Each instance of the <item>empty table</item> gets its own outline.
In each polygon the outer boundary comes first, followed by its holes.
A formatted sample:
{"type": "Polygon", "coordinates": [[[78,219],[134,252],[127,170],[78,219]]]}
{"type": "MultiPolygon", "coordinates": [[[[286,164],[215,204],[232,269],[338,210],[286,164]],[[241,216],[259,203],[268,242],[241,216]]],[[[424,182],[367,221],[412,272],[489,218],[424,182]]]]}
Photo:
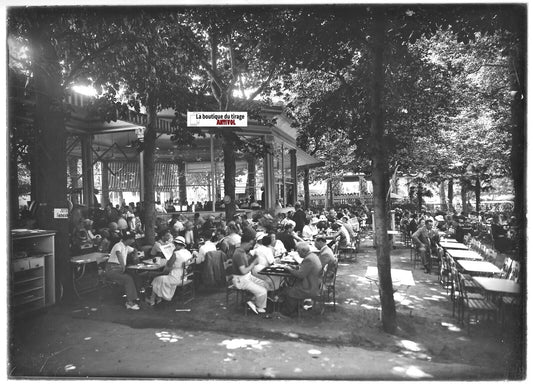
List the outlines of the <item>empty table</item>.
{"type": "Polygon", "coordinates": [[[499,278],[492,278],[475,276],[471,278],[481,287],[487,292],[493,293],[497,293],[507,295],[518,295],[520,292],[520,284],[512,280],[505,279],[499,278]]]}
{"type": "Polygon", "coordinates": [[[477,260],[482,261],[483,257],[478,253],[474,251],[470,250],[447,249],[446,252],[449,256],[455,260],[463,259],[464,260],[477,260]]]}
{"type": "Polygon", "coordinates": [[[461,260],[457,260],[457,264],[463,268],[465,272],[472,275],[489,276],[500,271],[498,267],[489,262],[485,261],[461,260]]]}
{"type": "MultiPolygon", "coordinates": [[[[413,277],[412,272],[408,270],[396,269],[391,269],[391,275],[392,283],[395,285],[414,286],[415,284],[413,277]]],[[[366,271],[365,278],[373,282],[378,283],[379,281],[378,275],[378,271],[377,267],[373,266],[368,266],[366,271]]]]}
{"type": "Polygon", "coordinates": [[[445,249],[468,250],[469,249],[466,245],[462,243],[445,241],[441,241],[439,245],[445,249]]]}

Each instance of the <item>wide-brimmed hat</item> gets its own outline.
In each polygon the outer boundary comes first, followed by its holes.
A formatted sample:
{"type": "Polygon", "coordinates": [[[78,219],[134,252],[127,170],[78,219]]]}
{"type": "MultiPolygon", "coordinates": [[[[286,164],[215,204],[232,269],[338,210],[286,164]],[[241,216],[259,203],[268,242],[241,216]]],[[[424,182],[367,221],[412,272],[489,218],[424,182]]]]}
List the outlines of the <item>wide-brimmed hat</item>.
{"type": "Polygon", "coordinates": [[[327,221],[327,219],[325,215],[320,215],[319,221],[327,221]]]}
{"type": "Polygon", "coordinates": [[[439,222],[443,222],[444,221],[444,217],[441,215],[437,215],[435,218],[435,220],[439,222]]]}
{"type": "Polygon", "coordinates": [[[317,224],[319,221],[320,220],[316,217],[312,217],[310,221],[310,224],[317,224]]]}
{"type": "Polygon", "coordinates": [[[185,238],[182,236],[178,236],[174,239],[174,243],[177,244],[181,244],[185,246],[186,244],[185,238]]]}

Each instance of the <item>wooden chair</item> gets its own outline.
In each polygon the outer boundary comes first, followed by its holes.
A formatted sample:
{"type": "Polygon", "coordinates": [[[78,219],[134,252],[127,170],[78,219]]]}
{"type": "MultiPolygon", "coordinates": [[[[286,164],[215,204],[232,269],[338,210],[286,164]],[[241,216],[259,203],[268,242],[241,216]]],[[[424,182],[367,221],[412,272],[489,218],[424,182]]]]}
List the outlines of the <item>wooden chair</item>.
{"type": "Polygon", "coordinates": [[[497,320],[498,308],[493,302],[483,298],[478,297],[478,296],[467,291],[464,286],[464,278],[459,274],[458,288],[459,294],[459,301],[461,308],[460,320],[461,324],[464,324],[465,312],[467,316],[466,321],[468,334],[470,331],[470,320],[472,315],[477,318],[481,316],[493,316],[495,321],[497,320]]]}
{"type": "Polygon", "coordinates": [[[335,262],[326,265],[323,269],[322,277],[320,287],[320,294],[318,299],[321,305],[321,309],[320,313],[323,314],[325,307],[325,303],[333,301],[333,310],[336,311],[336,288],[335,288],[338,265],[338,260],[333,261],[335,262]]]}
{"type": "Polygon", "coordinates": [[[448,294],[450,287],[453,285],[451,268],[452,264],[449,257],[445,254],[442,255],[439,271],[438,280],[441,284],[446,290],[447,294],[448,294]]]}
{"type": "Polygon", "coordinates": [[[511,268],[510,273],[508,277],[509,280],[514,280],[512,281],[519,282],[520,280],[520,263],[516,261],[513,261],[511,265],[511,268]]]}
{"type": "MultiPolygon", "coordinates": [[[[224,267],[226,272],[226,307],[229,311],[229,305],[231,296],[233,295],[235,300],[235,305],[239,305],[244,304],[247,300],[251,298],[248,291],[242,289],[238,289],[232,282],[232,276],[233,278],[232,269],[233,268],[231,259],[227,259],[224,263],[224,267]]],[[[248,313],[248,309],[245,305],[244,310],[245,317],[248,313]]]]}
{"type": "Polygon", "coordinates": [[[194,270],[195,258],[192,258],[182,264],[183,271],[181,280],[176,289],[176,292],[173,298],[178,298],[182,304],[186,304],[190,302],[194,299],[195,294],[194,277],[194,270]]]}
{"type": "Polygon", "coordinates": [[[348,246],[338,247],[338,253],[337,255],[339,260],[343,261],[344,260],[354,260],[356,259],[357,251],[357,247],[352,243],[351,242],[348,246]]]}
{"type": "Polygon", "coordinates": [[[511,273],[512,265],[513,265],[513,261],[510,257],[506,257],[503,264],[502,268],[500,270],[500,278],[502,278],[507,279],[511,273]]]}

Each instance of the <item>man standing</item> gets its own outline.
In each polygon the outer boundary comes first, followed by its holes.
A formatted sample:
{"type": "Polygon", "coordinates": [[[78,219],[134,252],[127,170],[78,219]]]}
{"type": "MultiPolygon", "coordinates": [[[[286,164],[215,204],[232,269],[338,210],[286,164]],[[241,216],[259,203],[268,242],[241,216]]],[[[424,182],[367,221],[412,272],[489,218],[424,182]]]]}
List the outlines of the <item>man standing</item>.
{"type": "Polygon", "coordinates": [[[297,312],[298,300],[302,300],[310,298],[315,298],[319,295],[320,275],[322,267],[318,256],[310,251],[310,245],[306,242],[298,242],[296,245],[296,251],[303,260],[298,269],[294,269],[289,267],[287,269],[291,274],[297,278],[296,282],[294,286],[285,288],[284,294],[285,298],[282,308],[282,313],[288,316],[294,316],[297,312]]]}
{"type": "Polygon", "coordinates": [[[294,231],[301,234],[302,231],[305,224],[306,219],[306,215],[304,211],[302,210],[300,202],[296,202],[295,206],[295,212],[292,218],[292,219],[296,224],[294,228],[294,231]]]}

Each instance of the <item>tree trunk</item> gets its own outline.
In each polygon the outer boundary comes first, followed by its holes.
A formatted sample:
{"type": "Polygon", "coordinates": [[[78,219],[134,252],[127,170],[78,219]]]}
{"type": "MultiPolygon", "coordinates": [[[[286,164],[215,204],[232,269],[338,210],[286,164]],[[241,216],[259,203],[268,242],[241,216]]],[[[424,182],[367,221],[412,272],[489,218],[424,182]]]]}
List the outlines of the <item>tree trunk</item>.
{"type": "Polygon", "coordinates": [[[144,163],[142,167],[144,168],[144,210],[145,244],[152,245],[155,243],[155,226],[156,226],[154,177],[155,171],[155,144],[157,135],[156,131],[157,109],[153,95],[149,93],[147,100],[147,126],[144,137],[144,163]]]}
{"type": "Polygon", "coordinates": [[[255,158],[251,154],[247,159],[247,192],[248,198],[249,198],[254,201],[256,200],[256,162],[255,158]]]}
{"type": "Polygon", "coordinates": [[[475,205],[476,212],[478,212],[479,214],[480,209],[480,205],[481,187],[481,183],[479,177],[476,178],[475,192],[476,206],[475,205]]]}
{"type": "Polygon", "coordinates": [[[10,222],[11,226],[16,227],[16,224],[19,219],[19,204],[18,181],[18,174],[17,153],[15,147],[12,146],[10,150],[9,165],[9,194],[10,222]]]}
{"type": "Polygon", "coordinates": [[[235,201],[235,187],[236,165],[236,158],[234,148],[234,143],[231,136],[223,135],[223,144],[224,166],[224,194],[229,196],[232,201],[235,201]]]}
{"type": "Polygon", "coordinates": [[[304,195],[304,207],[308,209],[310,205],[310,201],[309,182],[309,168],[305,166],[304,171],[303,183],[304,195]]]}
{"type": "Polygon", "coordinates": [[[380,295],[382,311],[382,321],[385,332],[395,334],[397,327],[396,313],[391,276],[390,247],[387,232],[386,196],[389,183],[386,148],[384,146],[384,118],[383,99],[385,75],[384,59],[385,43],[385,17],[381,10],[377,10],[377,18],[374,23],[374,30],[372,35],[374,39],[372,54],[373,62],[372,66],[373,70],[371,104],[370,146],[372,150],[372,167],[373,199],[375,218],[375,239],[376,243],[378,272],[380,287],[380,295]]]}
{"type": "Polygon", "coordinates": [[[454,195],[453,182],[453,178],[450,178],[448,181],[448,211],[454,211],[453,200],[454,195]]]}
{"type": "MultiPolygon", "coordinates": [[[[525,180],[524,166],[527,162],[525,150],[526,138],[525,110],[526,92],[525,61],[525,45],[527,36],[525,14],[519,10],[519,15],[513,24],[516,28],[513,35],[516,36],[516,44],[511,50],[509,67],[511,83],[511,90],[515,92],[511,104],[511,123],[510,128],[512,137],[511,152],[511,170],[513,179],[515,199],[514,204],[514,214],[518,224],[516,239],[517,252],[516,256],[521,258],[525,269],[520,270],[520,283],[525,284],[529,270],[526,260],[527,254],[525,233],[526,229],[525,180]]],[[[516,360],[514,364],[516,374],[524,375],[526,367],[525,359],[523,355],[526,351],[525,340],[521,340],[526,334],[527,327],[525,323],[526,309],[526,303],[522,303],[518,319],[519,323],[515,331],[520,345],[516,345],[516,352],[512,355],[516,360]]]]}
{"type": "Polygon", "coordinates": [[[445,181],[443,180],[440,184],[440,193],[441,205],[441,209],[442,211],[446,211],[447,209],[446,201],[445,188],[445,181]]]}
{"type": "Polygon", "coordinates": [[[54,219],[54,208],[68,208],[67,191],[66,136],[64,113],[62,109],[63,93],[61,86],[61,76],[58,57],[51,43],[49,26],[35,21],[32,33],[33,74],[35,85],[36,102],[34,127],[36,135],[36,140],[34,151],[32,182],[35,194],[32,198],[40,204],[36,212],[37,228],[55,230],[55,266],[56,280],[63,284],[66,298],[71,298],[73,294],[70,262],[69,237],[69,226],[68,219],[54,219]]]}
{"type": "Polygon", "coordinates": [[[462,211],[464,214],[468,214],[467,195],[467,182],[463,181],[461,181],[461,197],[462,207],[462,211]]]}
{"type": "Polygon", "coordinates": [[[416,190],[417,196],[417,204],[419,214],[422,210],[423,200],[423,187],[421,183],[419,183],[417,187],[417,192],[416,190]]]}

